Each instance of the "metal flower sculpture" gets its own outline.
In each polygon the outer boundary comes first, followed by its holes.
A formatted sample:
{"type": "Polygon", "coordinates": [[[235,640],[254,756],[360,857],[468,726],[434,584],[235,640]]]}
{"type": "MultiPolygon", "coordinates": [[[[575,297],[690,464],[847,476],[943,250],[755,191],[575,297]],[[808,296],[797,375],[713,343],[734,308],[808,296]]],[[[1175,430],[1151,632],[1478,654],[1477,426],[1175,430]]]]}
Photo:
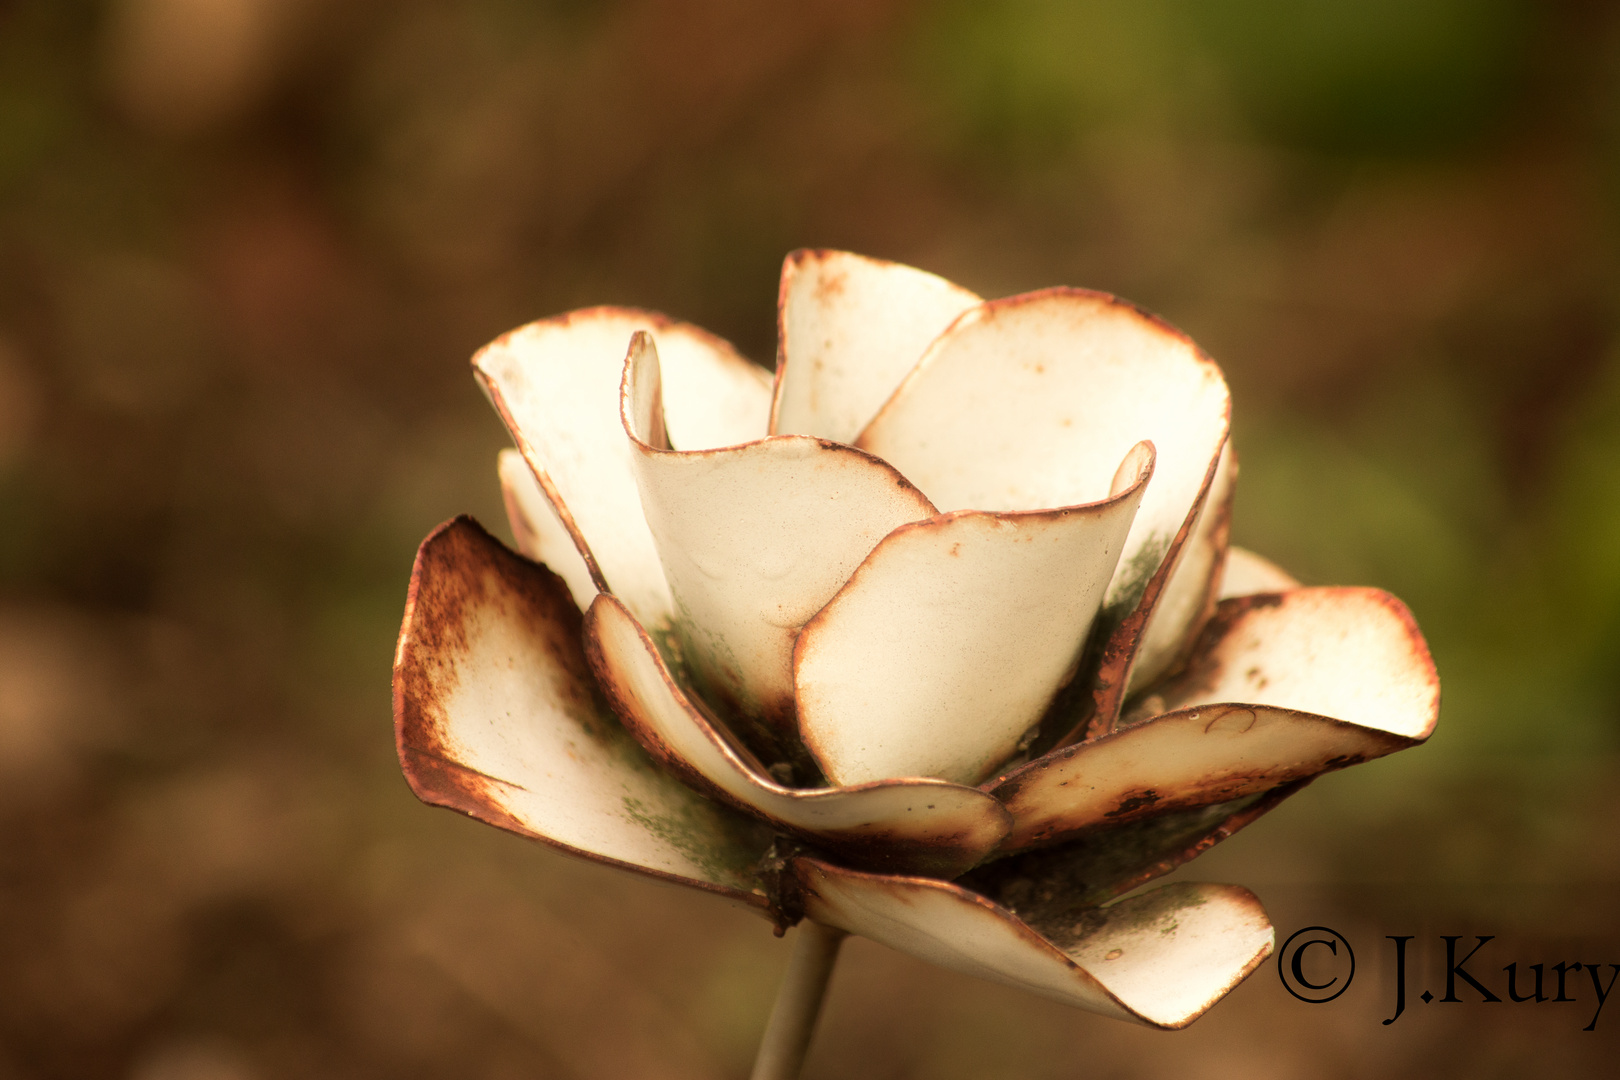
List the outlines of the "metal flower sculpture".
{"type": "Polygon", "coordinates": [[[424,541],[415,566],[395,665],[396,740],[404,772],[419,797],[573,853],[712,892],[790,926],[807,919],[758,1075],[791,1075],[803,1050],[838,939],[855,932],[933,962],[1101,1013],[1168,1029],[1190,1024],[1271,951],[1274,931],[1254,895],[1237,886],[1179,883],[1117,899],[1232,834],[1320,774],[1421,743],[1436,724],[1439,684],[1423,638],[1401,602],[1373,588],[1306,588],[1226,540],[1237,464],[1228,440],[1229,396],[1219,368],[1173,327],[1107,294],[1061,287],[988,302],[929,273],[842,252],[798,251],[785,261],[775,382],[713,335],[644,311],[597,307],[534,323],[502,337],[474,357],[475,371],[516,442],[498,467],[519,556],[461,517],[424,541]]]}

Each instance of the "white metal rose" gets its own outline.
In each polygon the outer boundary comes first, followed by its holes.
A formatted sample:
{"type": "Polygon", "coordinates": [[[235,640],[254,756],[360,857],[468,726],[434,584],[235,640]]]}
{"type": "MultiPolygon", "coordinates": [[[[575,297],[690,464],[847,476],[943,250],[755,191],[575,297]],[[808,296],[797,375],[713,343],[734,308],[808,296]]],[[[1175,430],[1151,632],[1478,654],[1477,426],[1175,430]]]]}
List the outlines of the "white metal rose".
{"type": "Polygon", "coordinates": [[[1272,948],[1272,927],[1254,896],[1238,886],[1181,884],[1115,900],[1235,832],[1320,773],[1417,744],[1433,731],[1439,684],[1422,636],[1398,599],[1364,588],[1302,588],[1269,563],[1226,544],[1236,464],[1228,442],[1229,395],[1217,366],[1174,328],[1108,295],[1063,287],[990,302],[916,269],[839,252],[802,251],[788,257],[781,282],[776,382],[704,331],[638,310],[591,308],[514,330],[475,356],[475,370],[518,445],[500,457],[500,479],[522,558],[463,517],[430,535],[419,553],[395,663],[396,728],[402,768],[419,797],[585,856],[711,891],[789,924],[802,918],[1097,1012],[1168,1028],[1187,1025],[1258,965],[1272,948]]]}

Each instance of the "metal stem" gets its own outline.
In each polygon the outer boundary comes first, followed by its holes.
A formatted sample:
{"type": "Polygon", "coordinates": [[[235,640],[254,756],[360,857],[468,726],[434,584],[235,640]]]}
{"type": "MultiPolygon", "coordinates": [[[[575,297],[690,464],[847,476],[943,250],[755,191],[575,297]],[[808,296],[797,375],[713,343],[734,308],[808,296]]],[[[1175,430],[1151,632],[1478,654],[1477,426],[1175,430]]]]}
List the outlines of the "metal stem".
{"type": "Polygon", "coordinates": [[[798,1080],[839,949],[847,933],[806,919],[799,925],[793,951],[764,1034],[750,1080],[798,1080]]]}

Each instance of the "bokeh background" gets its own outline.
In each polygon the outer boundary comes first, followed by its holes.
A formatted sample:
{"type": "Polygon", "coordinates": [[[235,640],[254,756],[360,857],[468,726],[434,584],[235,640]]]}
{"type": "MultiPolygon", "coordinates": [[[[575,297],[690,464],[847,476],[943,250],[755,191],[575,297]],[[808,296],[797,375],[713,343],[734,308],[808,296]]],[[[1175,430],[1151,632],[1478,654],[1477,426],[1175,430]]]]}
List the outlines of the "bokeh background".
{"type": "Polygon", "coordinates": [[[1358,946],[1358,981],[1333,1005],[1298,1004],[1266,967],[1187,1033],[1151,1033],[929,968],[859,940],[845,949],[809,1077],[1199,1078],[1612,1076],[1620,1003],[1584,1033],[1596,1003],[1583,972],[1574,1004],[1410,1004],[1393,1026],[1387,935],[1417,934],[1412,992],[1434,985],[1434,934],[1496,935],[1473,969],[1499,985],[1504,963],[1620,962],[1620,368],[1616,264],[1620,177],[1620,11],[1598,0],[802,0],[788,5],[729,0],[0,0],[0,1079],[263,1080],[285,1077],[744,1077],[786,950],[759,919],[555,853],[413,801],[392,757],[388,672],[414,546],[435,523],[466,510],[504,533],[493,458],[506,439],[465,366],[475,347],[514,325],[585,303],[630,302],[702,323],[769,364],[779,259],[795,246],[840,246],[929,268],[990,296],[1063,282],[1123,293],[1190,331],[1226,368],[1243,462],[1235,534],[1313,583],[1379,584],[1407,599],[1428,635],[1445,681],[1443,722],[1426,748],[1326,778],[1191,869],[1259,891],[1283,932],[1324,922],[1358,946]]]}

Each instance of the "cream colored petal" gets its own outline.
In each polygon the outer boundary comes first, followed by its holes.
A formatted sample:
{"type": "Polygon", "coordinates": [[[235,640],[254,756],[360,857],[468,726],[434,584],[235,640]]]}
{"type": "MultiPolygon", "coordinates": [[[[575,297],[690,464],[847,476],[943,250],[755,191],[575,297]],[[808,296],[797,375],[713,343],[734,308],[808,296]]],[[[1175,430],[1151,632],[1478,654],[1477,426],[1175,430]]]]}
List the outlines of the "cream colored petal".
{"type": "Polygon", "coordinates": [[[1064,912],[1027,922],[984,897],[946,881],[858,873],[801,856],[790,865],[801,890],[805,917],[865,937],[945,968],[1025,990],[1083,1009],[1160,1028],[1181,1028],[1192,1022],[1258,966],[1273,948],[1273,929],[1257,898],[1239,886],[1178,883],[1098,909],[1064,912]]]}
{"type": "Polygon", "coordinates": [[[1038,512],[1001,514],[960,511],[897,528],[876,547],[833,600],[806,625],[794,650],[799,729],[826,776],[835,783],[855,783],[897,776],[930,776],[975,784],[1017,752],[1077,663],[1153,468],[1153,447],[1142,442],[1119,465],[1109,498],[1099,503],[1038,512]]]}
{"type": "MultiPolygon", "coordinates": [[[[1106,498],[1118,461],[1139,441],[1152,441],[1158,454],[1154,483],[1144,497],[1125,552],[1128,561],[1141,552],[1161,551],[1182,525],[1227,434],[1228,395],[1219,369],[1180,333],[1111,296],[1077,289],[1054,289],[985,303],[966,313],[933,345],[855,443],[898,468],[943,510],[1022,511],[1080,504],[1106,498]]],[[[1146,579],[1153,566],[1122,566],[1110,591],[1110,603],[1146,579]]]]}
{"type": "Polygon", "coordinates": [[[885,463],[852,448],[804,436],[779,436],[732,448],[685,453],[665,450],[658,420],[660,359],[650,335],[636,336],[624,368],[623,419],[648,523],[679,607],[688,661],[705,693],[734,712],[763,719],[787,743],[797,743],[793,724],[792,649],[800,627],[827,602],[877,543],[898,525],[932,515],[933,507],[907,480],[885,463]]]}
{"type": "Polygon", "coordinates": [[[498,470],[504,503],[516,546],[522,554],[545,565],[564,580],[577,605],[583,612],[598,593],[588,567],[521,454],[516,449],[503,449],[498,456],[498,470]]]}
{"type": "Polygon", "coordinates": [[[1183,675],[1151,692],[1139,709],[1165,713],[1045,757],[1013,772],[994,789],[1018,821],[1003,850],[1050,843],[1082,830],[1179,808],[1226,801],[1406,748],[1428,738],[1438,714],[1439,684],[1427,647],[1403,604],[1374,588],[1323,588],[1229,600],[1220,604],[1183,675]]]}
{"type": "Polygon", "coordinates": [[[1217,603],[1217,590],[1228,547],[1232,504],[1238,471],[1236,456],[1229,440],[1222,448],[1219,464],[1209,491],[1145,627],[1129,677],[1127,693],[1155,681],[1177,668],[1183,662],[1217,603]]]}
{"type": "Polygon", "coordinates": [[[997,801],[979,790],[932,780],[903,780],[834,789],[794,790],[769,780],[743,751],[731,744],[677,685],[650,638],[624,606],[609,595],[596,599],[585,620],[586,651],[605,691],[630,730],[672,771],[699,787],[853,863],[882,871],[955,875],[980,861],[996,846],[1010,826],[1010,819],[997,801]]]}
{"type": "Polygon", "coordinates": [[[624,351],[634,332],[655,331],[662,340],[669,370],[666,421],[677,445],[695,448],[743,441],[763,435],[770,401],[766,375],[736,354],[728,344],[692,326],[651,313],[621,308],[592,308],[530,324],[495,341],[474,357],[474,368],[600,588],[612,590],[652,626],[668,624],[672,603],[642,512],[618,410],[624,351]]]}
{"type": "MultiPolygon", "coordinates": [[[[855,443],[899,468],[942,509],[1029,510],[1077,504],[1105,497],[1115,463],[1138,441],[1152,441],[1157,451],[1155,477],[1140,506],[1106,596],[1100,626],[1111,635],[1082,676],[1094,688],[1096,700],[1077,721],[1107,731],[1124,695],[1152,610],[1162,597],[1215,475],[1228,427],[1229,396],[1219,369],[1180,332],[1112,296],[1084,290],[1057,288],[985,303],[963,315],[938,339],[855,443]]],[[[1172,621],[1163,632],[1171,656],[1181,628],[1172,621]]]]}
{"type": "Polygon", "coordinates": [[[939,277],[907,266],[838,251],[802,250],[788,255],[783,267],[779,298],[779,354],[771,433],[814,436],[844,443],[851,443],[921,357],[926,347],[963,311],[981,302],[979,297],[939,277]]]}
{"type": "Polygon", "coordinates": [[[769,829],[695,794],[655,766],[597,695],[580,644],[580,617],[560,579],[504,548],[469,518],[458,518],[428,536],[417,556],[395,661],[394,692],[397,748],[405,775],[418,797],[584,857],[708,890],[755,908],[767,905],[754,868],[772,840],[769,829]]]}
{"type": "Polygon", "coordinates": [[[1265,558],[1243,548],[1232,546],[1228,550],[1219,591],[1219,599],[1224,600],[1229,598],[1267,592],[1281,592],[1300,587],[1300,583],[1285,571],[1265,558]]]}

